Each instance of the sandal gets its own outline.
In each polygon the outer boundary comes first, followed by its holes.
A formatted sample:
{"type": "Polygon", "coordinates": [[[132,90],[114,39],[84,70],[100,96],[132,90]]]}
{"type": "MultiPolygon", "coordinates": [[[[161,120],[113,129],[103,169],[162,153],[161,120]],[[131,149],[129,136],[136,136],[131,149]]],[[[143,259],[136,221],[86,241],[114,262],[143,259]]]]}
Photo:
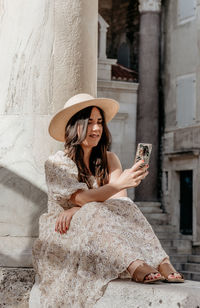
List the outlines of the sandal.
{"type": "Polygon", "coordinates": [[[144,263],[140,265],[139,265],[135,270],[132,276],[132,280],[136,282],[147,283],[152,283],[158,281],[162,281],[165,279],[162,276],[158,278],[149,279],[145,279],[145,277],[152,273],[155,274],[160,273],[155,268],[145,263],[144,263]]]}
{"type": "Polygon", "coordinates": [[[184,277],[181,273],[177,272],[171,264],[167,263],[163,263],[159,265],[158,269],[162,276],[164,276],[165,280],[163,281],[168,282],[184,282],[184,277]],[[170,273],[171,274],[173,274],[176,273],[182,276],[180,277],[182,278],[173,277],[175,278],[169,278],[170,273]]]}

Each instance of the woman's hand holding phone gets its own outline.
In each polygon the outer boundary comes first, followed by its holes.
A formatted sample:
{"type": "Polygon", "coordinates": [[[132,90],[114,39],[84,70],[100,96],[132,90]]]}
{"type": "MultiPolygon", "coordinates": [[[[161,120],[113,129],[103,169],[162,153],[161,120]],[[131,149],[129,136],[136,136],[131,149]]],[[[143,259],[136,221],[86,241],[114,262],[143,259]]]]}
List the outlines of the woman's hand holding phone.
{"type": "Polygon", "coordinates": [[[119,177],[116,184],[119,188],[119,190],[125,189],[133,187],[137,187],[141,182],[148,174],[149,173],[147,169],[148,169],[149,166],[147,165],[144,166],[144,162],[145,161],[141,160],[136,163],[129,169],[125,169],[119,177]]]}

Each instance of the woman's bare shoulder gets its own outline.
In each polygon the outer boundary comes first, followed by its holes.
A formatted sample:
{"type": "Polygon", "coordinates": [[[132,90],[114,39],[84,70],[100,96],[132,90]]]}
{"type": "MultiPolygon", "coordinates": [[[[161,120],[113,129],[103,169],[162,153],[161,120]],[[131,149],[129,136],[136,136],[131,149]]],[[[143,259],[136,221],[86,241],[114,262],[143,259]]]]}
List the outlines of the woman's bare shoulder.
{"type": "Polygon", "coordinates": [[[109,169],[119,169],[117,168],[121,169],[122,167],[121,168],[121,163],[119,157],[113,152],[107,151],[107,157],[109,169]]]}

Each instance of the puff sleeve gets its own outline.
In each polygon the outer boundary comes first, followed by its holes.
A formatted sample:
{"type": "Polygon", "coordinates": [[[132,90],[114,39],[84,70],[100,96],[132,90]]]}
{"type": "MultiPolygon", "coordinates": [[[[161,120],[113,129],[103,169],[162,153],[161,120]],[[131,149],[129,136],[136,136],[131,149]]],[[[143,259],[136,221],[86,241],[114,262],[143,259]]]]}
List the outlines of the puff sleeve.
{"type": "Polygon", "coordinates": [[[46,160],[44,165],[45,169],[46,185],[47,183],[48,193],[49,197],[61,206],[65,206],[67,201],[69,200],[72,194],[79,190],[87,190],[88,188],[86,184],[78,181],[78,171],[77,167],[73,161],[67,157],[62,160],[55,159],[55,157],[51,157],[47,160],[46,160]]]}

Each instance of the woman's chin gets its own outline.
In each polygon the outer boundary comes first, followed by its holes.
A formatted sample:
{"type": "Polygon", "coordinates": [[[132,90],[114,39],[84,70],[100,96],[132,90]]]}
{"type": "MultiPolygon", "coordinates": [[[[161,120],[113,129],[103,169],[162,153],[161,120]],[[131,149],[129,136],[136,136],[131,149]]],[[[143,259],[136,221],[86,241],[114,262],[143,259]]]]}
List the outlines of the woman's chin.
{"type": "Polygon", "coordinates": [[[86,144],[82,144],[83,149],[84,147],[87,148],[92,148],[97,146],[99,142],[99,139],[98,141],[94,141],[86,144]]]}

